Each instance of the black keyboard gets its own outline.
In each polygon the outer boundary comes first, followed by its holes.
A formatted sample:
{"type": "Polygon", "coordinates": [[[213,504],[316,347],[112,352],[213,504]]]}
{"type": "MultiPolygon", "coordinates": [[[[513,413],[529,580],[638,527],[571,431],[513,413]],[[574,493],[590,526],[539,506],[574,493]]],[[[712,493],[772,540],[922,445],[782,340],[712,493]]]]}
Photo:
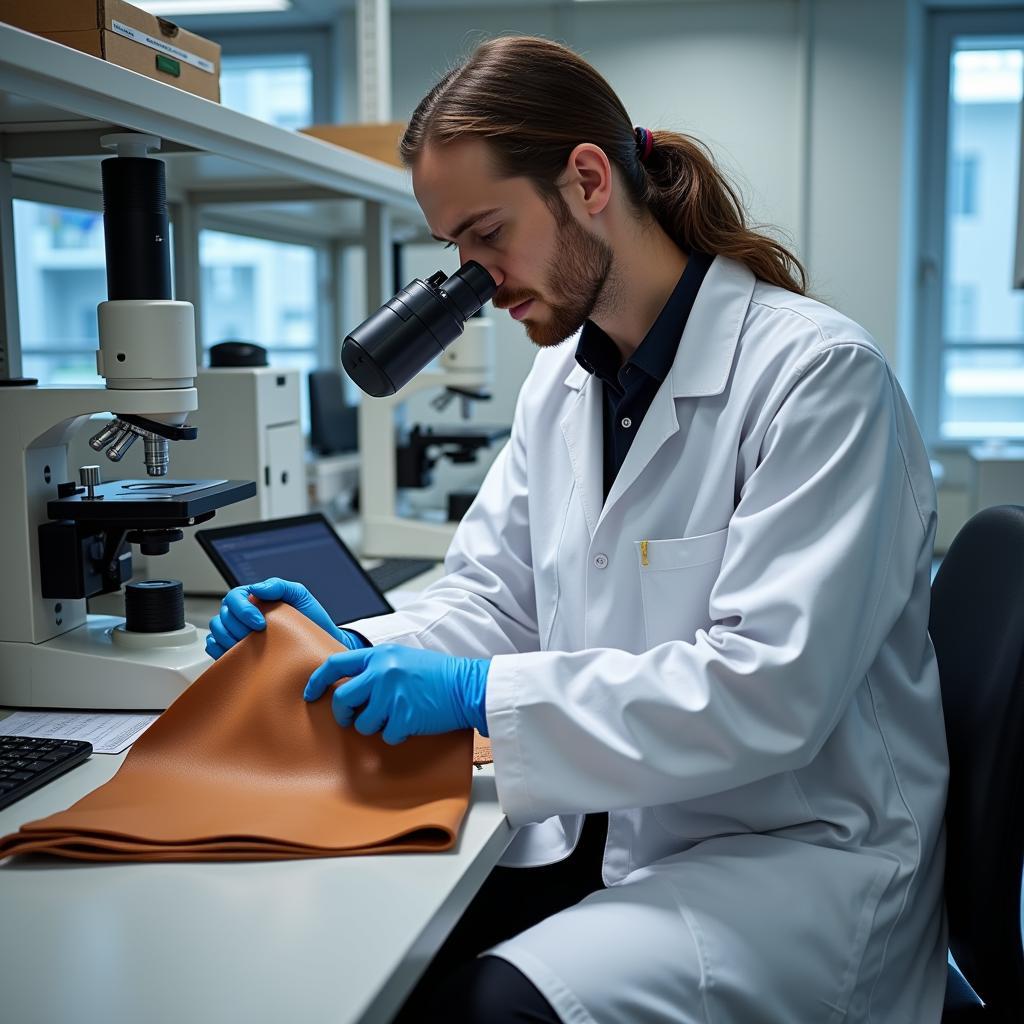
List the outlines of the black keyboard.
{"type": "Polygon", "coordinates": [[[388,558],[373,568],[367,570],[368,575],[381,592],[386,592],[399,586],[403,583],[437,566],[437,561],[432,559],[410,558],[388,558]]]}
{"type": "Polygon", "coordinates": [[[92,752],[92,745],[85,741],[12,736],[0,736],[0,810],[47,783],[88,758],[92,752]]]}

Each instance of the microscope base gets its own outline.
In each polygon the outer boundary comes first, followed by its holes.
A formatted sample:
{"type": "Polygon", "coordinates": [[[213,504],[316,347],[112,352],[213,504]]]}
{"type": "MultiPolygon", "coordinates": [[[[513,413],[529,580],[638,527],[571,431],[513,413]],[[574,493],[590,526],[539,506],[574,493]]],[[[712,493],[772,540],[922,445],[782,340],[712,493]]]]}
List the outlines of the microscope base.
{"type": "Polygon", "coordinates": [[[0,642],[0,706],[120,710],[165,709],[212,663],[204,648],[206,630],[196,632],[194,640],[181,646],[157,646],[138,650],[114,643],[112,632],[125,621],[115,616],[89,615],[85,624],[41,644],[18,642],[0,642]]]}

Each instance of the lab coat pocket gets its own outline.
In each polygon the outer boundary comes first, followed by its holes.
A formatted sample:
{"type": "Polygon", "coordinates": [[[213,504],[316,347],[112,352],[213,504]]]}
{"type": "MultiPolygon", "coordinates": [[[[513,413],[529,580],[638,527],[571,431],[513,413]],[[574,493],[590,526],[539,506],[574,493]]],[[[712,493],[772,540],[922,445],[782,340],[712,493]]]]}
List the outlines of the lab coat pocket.
{"type": "Polygon", "coordinates": [[[726,528],[713,533],[684,538],[644,540],[635,542],[640,579],[647,648],[675,640],[693,641],[698,630],[711,626],[709,599],[723,559],[728,532],[726,528]]]}

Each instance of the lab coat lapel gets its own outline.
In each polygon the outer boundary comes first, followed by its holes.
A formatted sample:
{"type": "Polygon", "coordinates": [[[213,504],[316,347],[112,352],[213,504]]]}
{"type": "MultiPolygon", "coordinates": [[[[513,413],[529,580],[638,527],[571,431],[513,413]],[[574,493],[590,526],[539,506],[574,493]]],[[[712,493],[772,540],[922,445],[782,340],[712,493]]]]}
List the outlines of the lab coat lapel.
{"type": "Polygon", "coordinates": [[[602,392],[596,381],[578,364],[565,380],[565,386],[578,391],[560,425],[572,467],[576,489],[579,494],[589,532],[593,536],[601,511],[603,496],[603,453],[602,392]]]}
{"type": "MultiPolygon", "coordinates": [[[[658,451],[680,429],[675,402],[681,399],[708,397],[722,393],[727,384],[756,280],[753,274],[740,263],[718,255],[708,270],[689,316],[669,375],[657,392],[619,471],[598,519],[598,524],[630,488],[658,451]]],[[[598,425],[597,434],[600,445],[601,431],[598,425]]]]}

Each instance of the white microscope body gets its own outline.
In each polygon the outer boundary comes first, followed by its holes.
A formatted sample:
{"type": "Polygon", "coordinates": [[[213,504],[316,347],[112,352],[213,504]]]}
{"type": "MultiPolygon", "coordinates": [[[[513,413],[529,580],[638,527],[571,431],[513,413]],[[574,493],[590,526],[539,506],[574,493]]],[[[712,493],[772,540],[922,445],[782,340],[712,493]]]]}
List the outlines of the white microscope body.
{"type": "MultiPolygon", "coordinates": [[[[242,366],[200,369],[195,380],[201,406],[189,421],[199,429],[200,441],[176,446],[175,475],[210,477],[227,465],[240,477],[257,481],[257,494],[217,512],[216,527],[303,514],[308,511],[305,474],[305,443],[301,428],[299,370],[265,366],[242,366]]],[[[195,528],[185,528],[183,540],[171,545],[168,553],[146,559],[143,572],[148,576],[168,576],[183,582],[185,594],[224,595],[228,585],[195,539],[195,528]]]]}
{"type": "MultiPolygon", "coordinates": [[[[92,414],[110,412],[117,418],[90,442],[98,452],[109,445],[108,458],[115,462],[138,436],[145,441],[147,472],[160,479],[167,470],[168,436],[180,435],[189,413],[197,408],[194,310],[190,303],[163,299],[124,298],[100,303],[97,368],[107,385],[88,389],[10,385],[0,388],[0,476],[7,491],[0,505],[0,577],[4,584],[4,603],[0,621],[0,704],[12,706],[121,709],[165,708],[211,663],[203,648],[205,635],[189,624],[166,631],[130,632],[121,617],[87,615],[85,597],[46,597],[40,554],[40,529],[54,519],[47,507],[58,498],[97,503],[82,514],[117,515],[116,494],[96,495],[94,486],[72,492],[67,442],[92,414]]],[[[146,157],[160,142],[146,135],[105,136],[104,144],[118,147],[120,157],[146,157]]],[[[227,504],[237,497],[210,498],[229,481],[192,481],[192,494],[206,492],[205,505],[227,504]]],[[[96,484],[97,467],[82,467],[83,483],[96,484]]],[[[160,247],[158,259],[167,257],[165,239],[158,235],[145,241],[160,247]]],[[[119,550],[126,565],[122,532],[117,532],[110,565],[119,550]]],[[[162,484],[137,480],[140,491],[156,488],[162,484]]],[[[111,280],[110,234],[108,228],[108,287],[111,280]]],[[[58,559],[57,574],[72,572],[58,559]]],[[[88,542],[71,552],[75,557],[88,549],[88,542]]],[[[235,488],[243,498],[254,492],[243,487],[235,488]]],[[[169,480],[165,486],[172,489],[180,484],[169,480]]]]}
{"type": "Polygon", "coordinates": [[[437,369],[420,372],[396,394],[384,397],[364,398],[359,405],[359,428],[361,463],[360,504],[363,531],[362,550],[365,555],[381,557],[431,557],[443,560],[458,524],[399,515],[396,509],[397,473],[396,444],[396,411],[413,393],[425,389],[458,389],[473,393],[488,388],[492,379],[492,324],[488,317],[478,316],[467,319],[464,333],[437,358],[437,369]]]}

